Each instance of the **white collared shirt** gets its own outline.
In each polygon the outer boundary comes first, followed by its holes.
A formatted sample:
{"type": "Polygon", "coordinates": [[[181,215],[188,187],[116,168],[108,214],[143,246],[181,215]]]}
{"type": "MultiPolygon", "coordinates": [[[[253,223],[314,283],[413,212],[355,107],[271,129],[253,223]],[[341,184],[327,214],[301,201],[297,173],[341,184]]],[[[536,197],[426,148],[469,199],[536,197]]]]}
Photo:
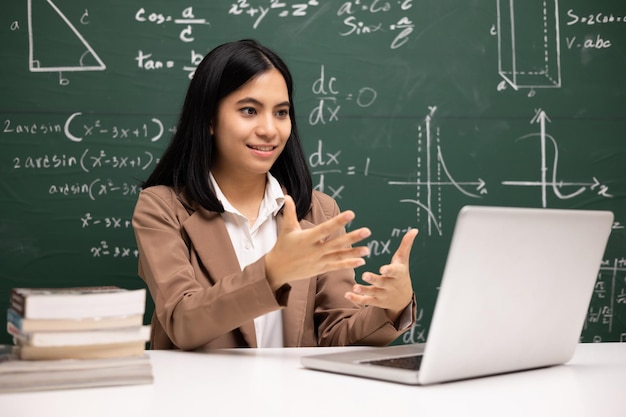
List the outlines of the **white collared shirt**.
{"type": "MultiPolygon", "coordinates": [[[[217,198],[221,201],[225,211],[221,215],[226,225],[227,230],[242,270],[248,265],[256,261],[270,251],[277,239],[277,227],[276,216],[284,203],[284,194],[278,181],[268,172],[264,198],[261,203],[256,221],[250,227],[249,220],[232,205],[222,192],[211,173],[210,180],[214,188],[217,198]]],[[[258,348],[269,347],[283,347],[283,327],[281,310],[277,310],[254,319],[257,343],[258,348]]]]}

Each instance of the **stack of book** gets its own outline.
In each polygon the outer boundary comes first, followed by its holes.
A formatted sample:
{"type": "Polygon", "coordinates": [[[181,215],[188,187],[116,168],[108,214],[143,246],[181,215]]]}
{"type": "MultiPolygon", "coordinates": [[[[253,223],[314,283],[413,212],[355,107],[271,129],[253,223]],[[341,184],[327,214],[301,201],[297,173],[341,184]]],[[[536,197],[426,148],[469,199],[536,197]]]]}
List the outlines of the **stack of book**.
{"type": "Polygon", "coordinates": [[[0,354],[0,392],[29,390],[152,383],[152,371],[149,359],[144,350],[150,334],[150,326],[143,325],[146,293],[144,289],[128,290],[117,287],[86,287],[54,289],[14,288],[11,293],[10,306],[7,312],[7,332],[13,336],[14,344],[6,349],[4,355],[0,354]]]}

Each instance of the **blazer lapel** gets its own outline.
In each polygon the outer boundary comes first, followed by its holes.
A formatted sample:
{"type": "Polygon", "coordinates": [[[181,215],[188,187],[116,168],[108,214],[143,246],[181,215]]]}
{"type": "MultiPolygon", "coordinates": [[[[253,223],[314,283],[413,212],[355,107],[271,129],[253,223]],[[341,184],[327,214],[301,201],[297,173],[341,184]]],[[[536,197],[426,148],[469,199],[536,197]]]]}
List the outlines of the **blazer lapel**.
{"type": "MultiPolygon", "coordinates": [[[[199,206],[182,225],[188,235],[194,249],[208,272],[208,278],[212,285],[224,277],[241,271],[238,261],[224,222],[220,214],[216,212],[210,212],[199,206]]],[[[249,346],[253,348],[257,346],[254,322],[250,320],[239,328],[249,346]]]]}

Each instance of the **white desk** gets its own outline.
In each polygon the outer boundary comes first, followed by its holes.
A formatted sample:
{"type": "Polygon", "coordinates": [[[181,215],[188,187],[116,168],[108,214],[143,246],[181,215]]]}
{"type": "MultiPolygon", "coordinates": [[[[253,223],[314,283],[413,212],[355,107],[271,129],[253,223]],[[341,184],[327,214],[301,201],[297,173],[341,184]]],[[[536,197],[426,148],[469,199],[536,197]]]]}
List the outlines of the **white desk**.
{"type": "Polygon", "coordinates": [[[216,416],[412,416],[507,416],[569,416],[626,416],[626,343],[579,344],[574,359],[564,366],[424,387],[417,387],[308,370],[301,367],[298,357],[343,348],[270,349],[262,350],[252,349],[230,350],[195,353],[168,351],[150,351],[156,381],[152,385],[11,394],[0,394],[0,415],[10,417],[56,416],[69,417],[130,416],[163,417],[216,416]]]}

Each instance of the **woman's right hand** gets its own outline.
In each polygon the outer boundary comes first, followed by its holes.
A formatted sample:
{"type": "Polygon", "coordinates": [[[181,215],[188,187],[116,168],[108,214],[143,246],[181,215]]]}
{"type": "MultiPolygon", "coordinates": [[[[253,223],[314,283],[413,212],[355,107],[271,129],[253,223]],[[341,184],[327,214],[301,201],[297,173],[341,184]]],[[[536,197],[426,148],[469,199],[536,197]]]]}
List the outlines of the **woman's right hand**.
{"type": "Polygon", "coordinates": [[[370,236],[372,232],[367,228],[360,228],[331,239],[331,235],[344,228],[355,216],[354,212],[350,211],[343,212],[333,218],[310,229],[302,230],[297,219],[295,204],[292,198],[286,194],[283,209],[284,220],[275,245],[265,256],[265,265],[267,277],[271,287],[276,290],[288,282],[312,277],[329,271],[347,268],[355,268],[365,264],[363,257],[369,255],[368,247],[352,247],[352,245],[370,236]]]}

